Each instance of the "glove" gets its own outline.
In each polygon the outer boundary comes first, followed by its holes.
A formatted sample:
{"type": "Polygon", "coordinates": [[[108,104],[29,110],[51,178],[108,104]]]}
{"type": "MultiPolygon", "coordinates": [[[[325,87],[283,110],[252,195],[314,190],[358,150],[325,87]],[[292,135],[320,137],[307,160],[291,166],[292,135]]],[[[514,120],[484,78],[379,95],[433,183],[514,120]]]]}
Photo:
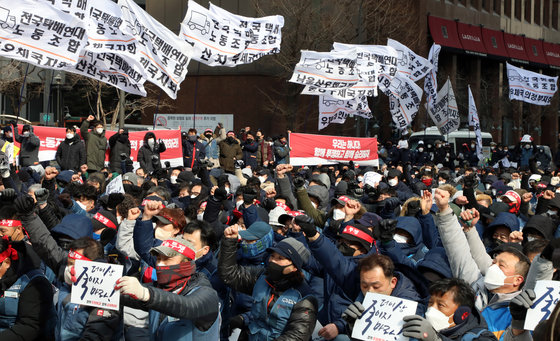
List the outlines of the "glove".
{"type": "Polygon", "coordinates": [[[386,211],[390,212],[395,210],[399,205],[400,207],[400,201],[398,198],[394,197],[390,197],[390,198],[385,199],[384,207],[386,211]]]}
{"type": "Polygon", "coordinates": [[[357,301],[348,306],[346,310],[343,312],[342,317],[345,321],[349,323],[349,325],[353,325],[355,321],[361,317],[365,309],[362,304],[361,302],[357,301]]]}
{"type": "Polygon", "coordinates": [[[389,241],[393,239],[393,236],[395,232],[397,221],[398,220],[392,219],[385,219],[380,222],[378,227],[379,231],[379,239],[383,242],[389,241]]]}
{"type": "Polygon", "coordinates": [[[525,289],[518,295],[511,300],[509,306],[510,311],[512,318],[511,327],[515,329],[523,330],[525,322],[527,311],[532,305],[534,300],[536,296],[533,290],[529,289],[525,289]]]}
{"type": "Polygon", "coordinates": [[[16,199],[17,195],[15,189],[11,188],[6,188],[0,192],[0,200],[4,203],[10,203],[14,201],[16,199]]]}
{"type": "Polygon", "coordinates": [[[243,160],[236,160],[234,166],[234,168],[239,169],[243,168],[244,167],[244,163],[243,160]]]}
{"type": "Polygon", "coordinates": [[[159,156],[157,155],[152,155],[152,161],[156,161],[159,160],[159,156]]]}
{"type": "Polygon", "coordinates": [[[15,199],[14,204],[16,211],[16,212],[20,217],[27,216],[33,214],[35,203],[32,197],[26,194],[20,196],[15,199]]]}
{"type": "Polygon", "coordinates": [[[303,187],[305,183],[305,179],[303,177],[299,176],[297,176],[293,181],[293,183],[296,189],[302,188],[303,187]]]}
{"type": "Polygon", "coordinates": [[[478,181],[476,177],[472,174],[469,175],[464,177],[463,179],[463,183],[466,189],[467,188],[474,188],[478,185],[478,181]]]}
{"type": "Polygon", "coordinates": [[[405,323],[403,327],[403,335],[407,337],[414,338],[421,341],[436,341],[441,340],[438,334],[429,322],[424,318],[420,316],[415,315],[404,316],[403,320],[405,323]]]}
{"type": "Polygon", "coordinates": [[[34,194],[38,205],[41,205],[46,203],[49,196],[49,190],[44,188],[39,188],[41,189],[36,190],[34,194]]]}
{"type": "Polygon", "coordinates": [[[58,199],[63,206],[64,208],[68,208],[72,207],[73,204],[72,199],[69,193],[63,193],[58,196],[58,199]]]}
{"type": "Polygon", "coordinates": [[[218,201],[220,202],[226,200],[227,198],[227,193],[225,189],[226,188],[219,188],[214,191],[214,198],[218,201]]]}
{"type": "Polygon", "coordinates": [[[301,227],[302,232],[307,236],[305,237],[310,238],[314,237],[317,233],[317,231],[314,222],[312,218],[306,215],[302,215],[295,217],[294,223],[301,227]]]}
{"type": "Polygon", "coordinates": [[[237,315],[229,319],[229,326],[230,330],[238,329],[242,329],[244,326],[244,319],[242,315],[237,315]]]}
{"type": "Polygon", "coordinates": [[[134,277],[129,276],[125,276],[116,281],[115,290],[120,290],[121,294],[130,296],[131,298],[145,302],[149,301],[150,295],[149,291],[146,287],[142,286],[138,279],[134,277]]]}

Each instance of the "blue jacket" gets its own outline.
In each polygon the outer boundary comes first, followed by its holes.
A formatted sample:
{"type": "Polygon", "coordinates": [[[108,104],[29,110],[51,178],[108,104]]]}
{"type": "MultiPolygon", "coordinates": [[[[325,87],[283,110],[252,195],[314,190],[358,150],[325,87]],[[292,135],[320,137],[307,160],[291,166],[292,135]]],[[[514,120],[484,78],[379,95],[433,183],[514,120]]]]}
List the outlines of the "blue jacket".
{"type": "Polygon", "coordinates": [[[397,218],[397,223],[396,228],[401,229],[407,232],[412,236],[413,240],[413,244],[403,244],[399,243],[399,245],[407,257],[414,263],[416,263],[422,259],[424,255],[428,250],[423,242],[423,230],[419,220],[415,217],[403,216],[397,218]]]}
{"type": "Polygon", "coordinates": [[[522,148],[520,154],[519,166],[522,167],[528,167],[530,158],[533,156],[534,152],[533,153],[533,148],[529,148],[529,149],[522,148]]]}
{"type": "Polygon", "coordinates": [[[137,253],[144,262],[149,266],[155,268],[156,266],[156,258],[149,252],[152,247],[158,246],[163,242],[154,238],[154,230],[153,225],[151,220],[145,221],[137,218],[135,225],[133,235],[134,248],[137,253]]]}
{"type": "Polygon", "coordinates": [[[488,324],[488,330],[494,334],[498,340],[502,340],[506,330],[511,324],[512,319],[511,314],[509,310],[509,306],[510,300],[488,305],[481,313],[484,318],[488,324]]]}
{"type": "Polygon", "coordinates": [[[423,259],[416,264],[417,269],[426,269],[440,274],[446,278],[452,278],[453,276],[450,266],[446,251],[443,247],[436,247],[427,252],[423,259]]]}

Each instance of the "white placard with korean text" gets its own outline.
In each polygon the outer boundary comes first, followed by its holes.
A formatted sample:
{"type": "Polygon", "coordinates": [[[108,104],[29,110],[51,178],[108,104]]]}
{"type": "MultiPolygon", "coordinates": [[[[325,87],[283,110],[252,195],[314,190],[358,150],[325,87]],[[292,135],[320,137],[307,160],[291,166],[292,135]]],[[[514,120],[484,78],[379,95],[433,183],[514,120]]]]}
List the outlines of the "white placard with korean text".
{"type": "Polygon", "coordinates": [[[559,301],[560,297],[560,281],[547,280],[537,281],[534,289],[536,297],[532,306],[527,312],[524,328],[527,330],[534,330],[540,321],[548,319],[559,301]]]}
{"type": "Polygon", "coordinates": [[[120,292],[114,289],[117,280],[123,276],[123,265],[112,264],[81,260],[76,260],[74,265],[76,281],[72,284],[71,299],[71,303],[79,304],[113,310],[119,310],[120,298],[120,292]]]}

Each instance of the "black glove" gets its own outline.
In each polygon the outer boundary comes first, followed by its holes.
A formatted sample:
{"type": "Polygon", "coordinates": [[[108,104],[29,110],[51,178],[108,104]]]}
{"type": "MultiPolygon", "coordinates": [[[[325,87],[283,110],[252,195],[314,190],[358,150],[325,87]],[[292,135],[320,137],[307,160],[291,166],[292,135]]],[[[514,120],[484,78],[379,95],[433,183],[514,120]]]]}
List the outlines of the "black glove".
{"type": "Polygon", "coordinates": [[[393,240],[393,236],[395,232],[397,221],[398,220],[392,219],[385,219],[380,222],[378,227],[379,231],[379,238],[382,242],[386,242],[392,240],[393,240]]]}
{"type": "Polygon", "coordinates": [[[63,193],[58,196],[58,199],[63,206],[65,208],[69,208],[73,206],[72,198],[69,193],[63,193]]]}
{"type": "Polygon", "coordinates": [[[511,300],[509,306],[510,311],[512,318],[511,326],[514,329],[524,330],[524,327],[527,311],[532,305],[534,300],[536,296],[534,291],[530,289],[525,289],[518,295],[511,300]]]}
{"type": "Polygon", "coordinates": [[[478,181],[474,174],[469,174],[469,175],[464,177],[463,179],[463,183],[465,188],[473,188],[473,189],[478,185],[478,181]]]}
{"type": "Polygon", "coordinates": [[[226,200],[228,195],[227,194],[226,190],[223,188],[217,188],[214,192],[214,197],[216,200],[220,202],[226,200]]]}
{"type": "Polygon", "coordinates": [[[305,179],[303,177],[299,176],[297,176],[293,181],[294,187],[297,189],[302,188],[305,184],[305,179]]]}
{"type": "Polygon", "coordinates": [[[390,197],[384,200],[384,209],[389,212],[393,211],[400,205],[400,201],[398,198],[394,197],[390,197]]]}
{"type": "Polygon", "coordinates": [[[421,341],[436,341],[441,340],[438,334],[429,322],[424,318],[420,316],[415,315],[404,316],[403,320],[405,323],[403,327],[403,335],[407,337],[414,338],[421,341]]]}
{"type": "Polygon", "coordinates": [[[301,227],[302,232],[307,236],[305,237],[310,238],[314,237],[317,233],[317,231],[314,222],[312,218],[306,215],[300,215],[296,217],[295,216],[294,223],[301,227]]]}
{"type": "Polygon", "coordinates": [[[21,217],[28,216],[32,214],[33,214],[35,203],[32,197],[27,194],[23,194],[25,195],[21,195],[15,199],[14,204],[16,211],[17,214],[21,217]]]}
{"type": "Polygon", "coordinates": [[[553,263],[554,268],[559,269],[560,267],[560,238],[558,238],[549,242],[549,243],[541,253],[540,257],[550,261],[553,263]]]}
{"type": "Polygon", "coordinates": [[[48,199],[49,195],[49,190],[45,188],[41,188],[37,190],[34,193],[38,205],[41,205],[46,203],[48,199]]]}
{"type": "Polygon", "coordinates": [[[355,322],[355,321],[362,317],[362,313],[363,313],[365,309],[362,304],[361,302],[357,301],[348,306],[346,310],[343,312],[342,317],[349,325],[352,328],[355,322]]]}
{"type": "Polygon", "coordinates": [[[11,203],[16,199],[17,195],[15,189],[11,188],[6,188],[0,192],[0,201],[4,203],[11,203]]]}
{"type": "Polygon", "coordinates": [[[242,315],[238,315],[231,317],[229,321],[229,326],[230,330],[238,329],[242,329],[244,326],[244,319],[242,315]]]}

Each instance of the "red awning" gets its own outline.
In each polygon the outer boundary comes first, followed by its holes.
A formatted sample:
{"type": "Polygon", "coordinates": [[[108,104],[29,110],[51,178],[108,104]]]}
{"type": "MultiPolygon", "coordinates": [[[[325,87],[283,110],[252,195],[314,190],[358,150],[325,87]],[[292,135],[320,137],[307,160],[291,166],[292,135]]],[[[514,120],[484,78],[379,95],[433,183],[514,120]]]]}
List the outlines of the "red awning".
{"type": "Polygon", "coordinates": [[[558,66],[560,66],[560,45],[546,42],[543,42],[543,49],[544,53],[549,65],[558,66]]]}
{"type": "Polygon", "coordinates": [[[489,29],[485,28],[482,28],[481,31],[485,47],[488,54],[504,57],[508,58],[509,56],[506,50],[504,41],[503,32],[489,29]]]}
{"type": "Polygon", "coordinates": [[[480,26],[476,26],[459,22],[457,25],[458,30],[458,34],[461,44],[467,53],[470,52],[474,52],[477,54],[482,54],[485,56],[487,52],[483,42],[481,28],[480,26]]]}
{"type": "Polygon", "coordinates": [[[543,50],[542,41],[534,39],[529,38],[525,38],[525,47],[526,53],[530,61],[536,63],[545,64],[549,64],[546,58],[543,50]]]}
{"type": "Polygon", "coordinates": [[[504,40],[507,52],[511,58],[526,62],[529,61],[525,50],[524,37],[507,33],[503,33],[504,40]]]}
{"type": "Polygon", "coordinates": [[[443,46],[450,47],[458,49],[463,49],[458,37],[457,28],[457,23],[453,21],[431,16],[429,16],[428,21],[431,35],[435,43],[443,46]]]}

